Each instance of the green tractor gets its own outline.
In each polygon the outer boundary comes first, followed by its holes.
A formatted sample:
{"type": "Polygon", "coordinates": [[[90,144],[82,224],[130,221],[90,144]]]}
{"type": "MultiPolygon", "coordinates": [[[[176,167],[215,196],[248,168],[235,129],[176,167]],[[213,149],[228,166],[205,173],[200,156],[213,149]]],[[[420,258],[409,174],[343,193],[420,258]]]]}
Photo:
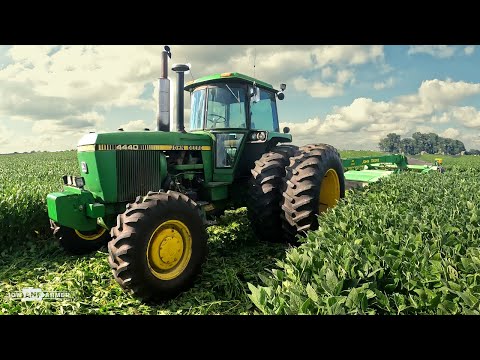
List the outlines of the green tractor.
{"type": "Polygon", "coordinates": [[[109,261],[114,277],[121,287],[144,299],[162,300],[170,298],[189,288],[199,273],[207,255],[207,225],[228,206],[247,206],[249,217],[258,237],[270,241],[295,241],[296,235],[318,227],[317,215],[334,206],[345,193],[344,170],[337,150],[330,145],[320,144],[299,147],[291,145],[292,137],[287,127],[280,133],[276,99],[284,100],[284,84],[277,90],[267,83],[239,73],[225,73],[208,76],[184,84],[184,73],[190,69],[187,65],[174,65],[172,69],[178,74],[176,132],[170,132],[170,84],[168,77],[169,48],[165,47],[162,56],[162,75],[159,81],[159,103],[156,132],[147,130],[134,132],[88,133],[78,143],[78,160],[82,176],[63,176],[64,191],[47,195],[48,212],[54,233],[65,250],[76,255],[94,251],[108,243],[109,261]],[[191,95],[190,132],[184,130],[184,91],[191,95]]]}

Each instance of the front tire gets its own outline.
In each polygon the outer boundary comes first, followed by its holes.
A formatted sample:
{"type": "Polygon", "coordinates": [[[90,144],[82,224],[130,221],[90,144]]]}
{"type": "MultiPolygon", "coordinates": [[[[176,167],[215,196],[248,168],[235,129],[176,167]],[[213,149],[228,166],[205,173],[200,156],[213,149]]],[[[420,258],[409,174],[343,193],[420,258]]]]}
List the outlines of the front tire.
{"type": "Polygon", "coordinates": [[[163,300],[171,298],[191,287],[196,277],[201,271],[201,267],[205,260],[207,252],[207,234],[197,206],[189,197],[177,192],[169,191],[165,193],[155,193],[151,192],[144,197],[138,197],[134,203],[128,204],[125,212],[117,216],[117,225],[111,229],[112,240],[108,243],[109,257],[109,263],[115,279],[121,287],[146,300],[163,300]]]}
{"type": "Polygon", "coordinates": [[[286,174],[284,186],[282,205],[282,227],[287,241],[295,243],[297,234],[303,234],[308,231],[318,229],[318,222],[317,215],[336,205],[337,201],[345,196],[345,183],[343,167],[340,157],[336,149],[330,145],[324,144],[308,145],[301,148],[294,157],[290,157],[290,164],[286,169],[286,174]]]}
{"type": "Polygon", "coordinates": [[[51,228],[53,231],[53,235],[58,239],[61,246],[67,253],[74,255],[84,255],[99,250],[102,246],[106,245],[110,238],[108,231],[102,227],[98,227],[96,231],[88,232],[83,232],[70,228],[62,226],[58,226],[54,221],[50,220],[51,228]]]}

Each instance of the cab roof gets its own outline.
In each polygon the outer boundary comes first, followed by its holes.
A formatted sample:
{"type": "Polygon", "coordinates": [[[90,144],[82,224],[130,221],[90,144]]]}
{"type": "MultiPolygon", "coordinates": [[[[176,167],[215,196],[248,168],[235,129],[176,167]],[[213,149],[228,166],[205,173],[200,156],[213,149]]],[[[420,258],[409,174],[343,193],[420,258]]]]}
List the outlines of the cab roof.
{"type": "Polygon", "coordinates": [[[278,90],[275,90],[271,84],[262,81],[246,75],[236,72],[229,72],[225,73],[220,73],[207,76],[203,77],[187,82],[184,89],[188,91],[199,86],[217,82],[226,80],[231,81],[236,81],[251,84],[255,83],[256,85],[266,89],[272,90],[278,93],[278,90]]]}

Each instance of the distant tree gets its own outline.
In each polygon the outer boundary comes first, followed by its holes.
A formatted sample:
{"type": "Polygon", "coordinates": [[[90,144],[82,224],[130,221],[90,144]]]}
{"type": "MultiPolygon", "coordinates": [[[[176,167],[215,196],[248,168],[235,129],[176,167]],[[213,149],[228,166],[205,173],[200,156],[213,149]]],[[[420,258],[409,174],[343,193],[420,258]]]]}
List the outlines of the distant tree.
{"type": "Polygon", "coordinates": [[[438,144],[439,136],[435,133],[430,133],[426,135],[426,142],[424,151],[426,151],[430,154],[435,154],[438,150],[438,144]]]}
{"type": "Polygon", "coordinates": [[[400,136],[393,133],[388,134],[386,138],[382,139],[379,143],[379,147],[383,151],[392,153],[401,151],[409,155],[418,154],[422,152],[430,154],[442,153],[444,154],[455,155],[460,154],[464,151],[466,151],[463,141],[440,137],[438,134],[432,133],[424,134],[420,132],[416,132],[412,134],[412,138],[408,138],[400,139],[400,136]]]}
{"type": "Polygon", "coordinates": [[[383,151],[391,153],[395,153],[400,152],[400,139],[401,139],[400,135],[398,135],[394,133],[389,133],[386,138],[382,139],[379,143],[379,147],[381,151],[383,151]]]}
{"type": "Polygon", "coordinates": [[[400,150],[404,153],[409,155],[413,155],[417,153],[416,152],[415,141],[411,138],[405,138],[401,140],[400,145],[400,150]]]}
{"type": "Polygon", "coordinates": [[[469,151],[464,154],[468,155],[480,155],[480,150],[474,149],[470,149],[469,151]]]}

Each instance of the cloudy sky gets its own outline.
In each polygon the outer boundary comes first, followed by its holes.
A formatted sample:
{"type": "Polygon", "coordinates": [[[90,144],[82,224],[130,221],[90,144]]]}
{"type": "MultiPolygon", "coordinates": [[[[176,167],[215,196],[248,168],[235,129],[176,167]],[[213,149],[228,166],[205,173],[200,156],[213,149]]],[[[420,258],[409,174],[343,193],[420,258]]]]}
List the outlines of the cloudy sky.
{"type": "MultiPolygon", "coordinates": [[[[258,45],[242,46],[238,45],[204,46],[171,45],[172,62],[191,63],[192,73],[185,75],[188,80],[213,73],[235,71],[253,75],[253,62],[256,57],[255,75],[260,79],[271,83],[276,87],[283,82],[287,84],[285,100],[278,103],[281,126],[289,125],[296,144],[317,143],[329,143],[341,149],[376,149],[379,140],[391,131],[409,137],[414,131],[431,132],[462,140],[468,148],[480,148],[480,50],[474,46],[417,45],[413,46],[330,46],[284,45],[272,46],[258,45]]],[[[80,136],[90,131],[114,131],[121,126],[126,130],[138,130],[147,127],[155,129],[156,81],[160,72],[160,56],[163,46],[0,46],[0,153],[40,150],[74,149],[80,136]]],[[[189,96],[185,99],[189,107],[189,96]]]]}

